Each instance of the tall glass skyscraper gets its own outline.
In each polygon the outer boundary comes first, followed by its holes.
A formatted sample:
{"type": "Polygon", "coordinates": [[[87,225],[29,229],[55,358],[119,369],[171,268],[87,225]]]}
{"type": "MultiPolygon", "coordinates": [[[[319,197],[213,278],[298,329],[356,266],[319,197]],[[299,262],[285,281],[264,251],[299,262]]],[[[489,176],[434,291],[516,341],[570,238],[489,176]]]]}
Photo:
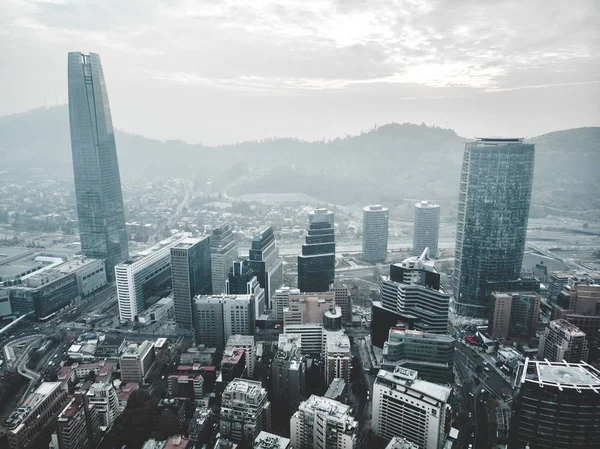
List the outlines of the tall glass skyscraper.
{"type": "Polygon", "coordinates": [[[521,271],[532,189],[534,161],[534,144],[524,144],[522,139],[480,139],[466,144],[460,182],[454,279],[454,298],[456,312],[461,315],[476,316],[487,316],[487,298],[482,292],[482,285],[487,281],[509,281],[518,279],[521,271]]]}
{"type": "Polygon", "coordinates": [[[271,299],[277,290],[283,285],[283,262],[279,254],[279,250],[276,245],[275,235],[271,226],[260,231],[257,235],[252,237],[251,247],[249,251],[249,261],[252,268],[259,281],[261,287],[265,290],[266,306],[269,310],[272,306],[271,299]]]}
{"type": "Polygon", "coordinates": [[[114,279],[114,266],[128,258],[128,242],[126,230],[121,184],[114,135],[106,86],[99,55],[92,53],[88,55],[72,51],[68,56],[68,85],[70,129],[77,210],[82,251],[87,257],[106,259],[106,270],[108,279],[114,279]]]}
{"type": "Polygon", "coordinates": [[[387,257],[388,233],[389,212],[388,208],[378,205],[370,205],[363,208],[362,247],[362,254],[365,261],[371,263],[384,262],[387,257]]]}
{"type": "Polygon", "coordinates": [[[334,214],[326,209],[322,208],[318,208],[309,214],[309,226],[305,244],[302,245],[302,251],[298,258],[298,287],[301,292],[324,292],[329,291],[330,285],[334,282],[335,274],[335,248],[334,225],[334,214]]]}

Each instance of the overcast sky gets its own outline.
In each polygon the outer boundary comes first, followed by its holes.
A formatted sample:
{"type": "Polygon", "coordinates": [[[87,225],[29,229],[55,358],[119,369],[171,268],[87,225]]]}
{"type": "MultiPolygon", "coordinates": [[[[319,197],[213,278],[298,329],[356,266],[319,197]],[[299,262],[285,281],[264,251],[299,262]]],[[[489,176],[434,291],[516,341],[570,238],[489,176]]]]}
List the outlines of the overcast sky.
{"type": "Polygon", "coordinates": [[[600,0],[339,0],[335,1],[237,0],[164,0],[0,0],[0,116],[46,105],[67,103],[67,53],[74,50],[101,54],[115,128],[159,139],[174,139],[211,144],[278,136],[318,139],[357,133],[390,122],[413,122],[452,128],[465,137],[490,135],[531,136],[555,130],[600,124],[600,0]]]}

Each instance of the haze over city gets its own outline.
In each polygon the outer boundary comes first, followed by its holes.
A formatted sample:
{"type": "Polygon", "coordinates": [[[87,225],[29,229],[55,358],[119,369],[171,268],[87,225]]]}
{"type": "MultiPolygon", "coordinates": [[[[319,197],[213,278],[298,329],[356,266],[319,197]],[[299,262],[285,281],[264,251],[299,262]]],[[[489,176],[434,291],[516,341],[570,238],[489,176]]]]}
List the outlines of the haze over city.
{"type": "Polygon", "coordinates": [[[79,50],[98,52],[103,58],[115,128],[161,140],[175,139],[206,144],[221,144],[272,137],[293,137],[311,140],[356,134],[389,122],[427,124],[453,129],[462,136],[502,135],[528,137],[562,129],[599,124],[600,65],[598,25],[599,3],[593,0],[505,1],[500,2],[419,0],[395,1],[307,1],[284,5],[276,1],[137,1],[5,0],[0,3],[0,77],[0,116],[67,102],[66,52],[79,50]]]}

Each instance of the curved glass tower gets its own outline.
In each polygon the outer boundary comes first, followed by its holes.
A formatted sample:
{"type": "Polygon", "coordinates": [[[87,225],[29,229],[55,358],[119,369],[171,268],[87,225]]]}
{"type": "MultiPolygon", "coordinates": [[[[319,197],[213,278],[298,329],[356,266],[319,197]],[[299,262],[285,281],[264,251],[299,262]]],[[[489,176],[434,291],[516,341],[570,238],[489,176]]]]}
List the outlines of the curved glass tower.
{"type": "Polygon", "coordinates": [[[106,260],[107,277],[114,280],[114,265],[128,258],[128,243],[125,222],[120,176],[110,109],[106,86],[99,55],[92,53],[88,55],[72,51],[68,56],[68,83],[70,130],[78,220],[82,251],[86,256],[106,260]]]}

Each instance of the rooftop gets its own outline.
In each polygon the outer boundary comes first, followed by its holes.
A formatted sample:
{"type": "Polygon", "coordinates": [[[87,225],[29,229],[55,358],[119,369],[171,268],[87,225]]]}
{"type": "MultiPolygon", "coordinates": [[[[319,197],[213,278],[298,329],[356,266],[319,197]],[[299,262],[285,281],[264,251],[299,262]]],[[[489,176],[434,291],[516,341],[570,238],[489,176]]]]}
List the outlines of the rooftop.
{"type": "Polygon", "coordinates": [[[291,443],[290,439],[264,431],[261,431],[257,437],[254,442],[254,449],[285,449],[289,448],[291,443]]]}
{"type": "Polygon", "coordinates": [[[421,201],[417,203],[414,205],[418,208],[440,208],[440,205],[427,201],[421,201]]]}
{"type": "Polygon", "coordinates": [[[334,378],[330,384],[325,395],[326,398],[334,399],[341,396],[344,393],[346,386],[344,379],[340,378],[334,378]]]}
{"type": "Polygon", "coordinates": [[[190,441],[186,438],[179,435],[175,435],[177,436],[171,436],[167,441],[163,449],[175,449],[186,448],[189,442],[190,441]]]}
{"type": "Polygon", "coordinates": [[[173,248],[182,249],[188,249],[194,245],[208,238],[210,236],[196,236],[194,237],[190,237],[186,238],[180,242],[173,246],[173,248]]]}
{"type": "Polygon", "coordinates": [[[244,356],[245,351],[243,349],[235,348],[229,346],[225,348],[221,364],[233,364],[235,365],[239,363],[244,356]]]}
{"type": "Polygon", "coordinates": [[[572,337],[584,337],[587,335],[583,332],[576,326],[564,319],[555,320],[550,322],[550,328],[560,330],[572,337]]]}
{"type": "Polygon", "coordinates": [[[521,380],[521,384],[528,382],[538,383],[541,388],[545,388],[554,387],[560,390],[568,389],[583,390],[592,390],[600,394],[600,371],[585,362],[581,363],[554,362],[544,361],[533,361],[527,358],[524,363],[521,380]]]}
{"type": "Polygon", "coordinates": [[[236,392],[245,394],[249,396],[259,396],[263,390],[261,382],[251,380],[236,378],[228,384],[225,389],[225,392],[236,392]]]}
{"type": "Polygon", "coordinates": [[[327,413],[330,419],[341,421],[353,420],[353,419],[350,413],[350,406],[329,398],[312,395],[308,399],[301,404],[299,410],[310,410],[323,412],[327,413]]]}
{"type": "Polygon", "coordinates": [[[12,430],[16,428],[32,414],[48,396],[61,386],[61,382],[42,382],[39,387],[24,400],[19,407],[14,410],[4,422],[5,427],[12,430]]]}
{"type": "Polygon", "coordinates": [[[416,371],[400,367],[396,367],[393,372],[382,369],[378,372],[377,376],[376,383],[382,383],[390,385],[403,386],[407,388],[407,392],[411,391],[419,394],[421,400],[425,400],[426,397],[436,401],[447,402],[451,392],[450,388],[445,386],[422,380],[417,378],[418,372],[416,371]]]}
{"type": "Polygon", "coordinates": [[[388,444],[385,449],[419,449],[419,446],[401,437],[393,437],[388,444]]]}
{"type": "Polygon", "coordinates": [[[372,211],[388,211],[388,208],[382,206],[382,205],[376,204],[378,205],[369,205],[364,207],[363,210],[367,212],[372,211]]]}
{"type": "Polygon", "coordinates": [[[346,352],[350,353],[350,341],[348,336],[344,334],[332,334],[327,337],[327,352],[346,352]]]}

